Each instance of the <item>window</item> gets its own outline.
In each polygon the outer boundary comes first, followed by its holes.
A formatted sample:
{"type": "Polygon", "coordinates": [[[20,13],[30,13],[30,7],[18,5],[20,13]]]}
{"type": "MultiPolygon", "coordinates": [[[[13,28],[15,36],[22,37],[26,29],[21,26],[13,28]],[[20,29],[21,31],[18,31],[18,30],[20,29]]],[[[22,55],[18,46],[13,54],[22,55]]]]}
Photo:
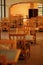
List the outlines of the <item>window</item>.
{"type": "Polygon", "coordinates": [[[38,16],[42,16],[43,14],[43,4],[38,3],[38,16]]]}

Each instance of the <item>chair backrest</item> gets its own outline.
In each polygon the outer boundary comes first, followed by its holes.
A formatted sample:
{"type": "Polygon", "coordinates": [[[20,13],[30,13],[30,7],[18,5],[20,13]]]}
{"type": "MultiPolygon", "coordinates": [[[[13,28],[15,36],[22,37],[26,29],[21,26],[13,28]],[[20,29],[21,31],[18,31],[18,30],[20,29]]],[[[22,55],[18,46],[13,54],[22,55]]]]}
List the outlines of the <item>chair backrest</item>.
{"type": "Polygon", "coordinates": [[[43,26],[43,16],[39,16],[37,17],[38,25],[39,26],[43,26]]]}
{"type": "Polygon", "coordinates": [[[7,49],[7,50],[12,49],[16,49],[16,41],[14,40],[0,40],[0,49],[4,49],[4,50],[7,49]],[[2,47],[3,48],[1,48],[1,47],[2,47]]]}

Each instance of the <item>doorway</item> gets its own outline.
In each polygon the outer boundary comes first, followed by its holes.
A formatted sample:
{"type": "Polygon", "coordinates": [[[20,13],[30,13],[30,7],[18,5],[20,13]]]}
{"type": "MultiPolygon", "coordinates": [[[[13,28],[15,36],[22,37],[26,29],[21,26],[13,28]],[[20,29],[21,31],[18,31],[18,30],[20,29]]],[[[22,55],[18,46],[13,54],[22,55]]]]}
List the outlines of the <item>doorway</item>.
{"type": "Polygon", "coordinates": [[[29,9],[29,18],[38,16],[38,9],[29,9]]]}

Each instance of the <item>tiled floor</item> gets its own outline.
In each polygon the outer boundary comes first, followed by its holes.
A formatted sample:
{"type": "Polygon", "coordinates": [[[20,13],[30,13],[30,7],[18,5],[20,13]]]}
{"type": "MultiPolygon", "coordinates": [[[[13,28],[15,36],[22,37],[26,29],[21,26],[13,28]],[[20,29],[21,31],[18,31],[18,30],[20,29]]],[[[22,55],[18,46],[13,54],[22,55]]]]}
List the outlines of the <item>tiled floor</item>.
{"type": "Polygon", "coordinates": [[[43,32],[37,33],[37,34],[36,38],[37,36],[37,41],[36,45],[31,45],[30,50],[30,54],[31,54],[28,60],[26,61],[28,62],[24,61],[18,61],[17,65],[43,65],[43,32]]]}

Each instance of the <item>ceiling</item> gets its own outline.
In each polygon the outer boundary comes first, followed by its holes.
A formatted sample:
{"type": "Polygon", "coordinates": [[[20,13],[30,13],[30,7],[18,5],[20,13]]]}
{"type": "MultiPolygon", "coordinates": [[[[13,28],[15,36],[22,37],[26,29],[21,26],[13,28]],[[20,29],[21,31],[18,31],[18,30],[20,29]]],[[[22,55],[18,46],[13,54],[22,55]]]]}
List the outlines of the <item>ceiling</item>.
{"type": "Polygon", "coordinates": [[[43,3],[43,0],[6,0],[6,4],[10,5],[13,4],[21,2],[34,2],[43,3]]]}

